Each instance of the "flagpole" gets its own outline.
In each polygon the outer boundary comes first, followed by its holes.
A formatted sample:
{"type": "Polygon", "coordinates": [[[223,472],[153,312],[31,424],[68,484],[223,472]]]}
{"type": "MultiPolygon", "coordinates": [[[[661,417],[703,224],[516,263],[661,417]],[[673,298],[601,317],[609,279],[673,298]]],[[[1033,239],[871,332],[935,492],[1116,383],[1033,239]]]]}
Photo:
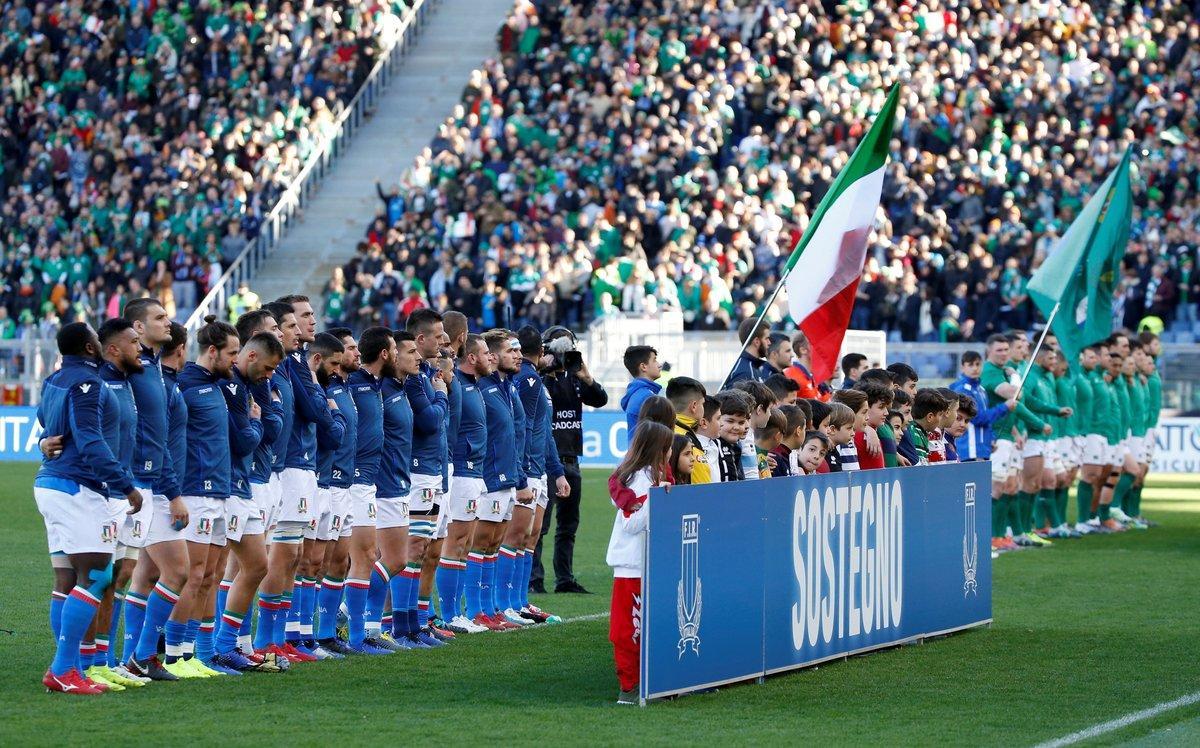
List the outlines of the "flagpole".
{"type": "MultiPolygon", "coordinates": [[[[776,285],[775,289],[761,311],[758,315],[755,324],[746,340],[742,342],[740,351],[726,377],[722,380],[722,384],[728,381],[741,357],[746,351],[750,342],[755,339],[754,333],[763,323],[768,313],[773,306],[780,292],[784,286],[784,282],[791,270],[791,267],[785,267],[784,271],[776,285]]],[[[795,321],[798,330],[801,321],[795,321]]]]}
{"type": "Polygon", "coordinates": [[[1033,350],[1029,359],[1029,363],[1024,372],[1013,396],[1015,398],[1019,396],[1021,392],[1038,354],[1045,340],[1051,329],[1051,325],[1061,305],[1061,301],[1054,306],[1046,324],[1046,325],[1033,350]]]}

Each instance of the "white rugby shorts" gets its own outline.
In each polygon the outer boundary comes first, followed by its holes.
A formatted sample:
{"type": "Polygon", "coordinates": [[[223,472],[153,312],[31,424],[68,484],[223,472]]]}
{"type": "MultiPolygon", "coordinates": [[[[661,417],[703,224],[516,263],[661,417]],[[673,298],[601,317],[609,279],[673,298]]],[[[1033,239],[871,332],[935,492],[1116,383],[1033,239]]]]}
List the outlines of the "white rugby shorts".
{"type": "Polygon", "coordinates": [[[386,529],[402,527],[408,527],[410,523],[406,497],[377,497],[376,502],[377,511],[376,524],[377,529],[386,529]]]}
{"type": "Polygon", "coordinates": [[[262,511],[258,503],[253,499],[247,499],[231,496],[225,503],[226,538],[239,543],[243,537],[265,534],[265,526],[262,519],[262,511]]]}
{"type": "Polygon", "coordinates": [[[1102,465],[1106,464],[1107,456],[1107,442],[1101,435],[1095,434],[1088,434],[1085,438],[1082,456],[1082,462],[1086,465],[1102,465]]]}
{"type": "Polygon", "coordinates": [[[294,522],[309,523],[311,518],[310,510],[316,500],[317,486],[317,477],[314,471],[291,468],[285,468],[280,475],[281,491],[280,507],[276,518],[276,522],[294,522]]]}
{"type": "Polygon", "coordinates": [[[481,478],[462,476],[456,476],[452,479],[450,494],[449,509],[447,513],[452,521],[459,522],[472,521],[476,519],[480,503],[487,492],[485,481],[481,478]]]}
{"type": "Polygon", "coordinates": [[[993,482],[1000,483],[1013,477],[1019,473],[1020,452],[1012,440],[996,440],[995,446],[990,457],[993,482]]]}
{"type": "Polygon", "coordinates": [[[317,487],[315,498],[309,509],[309,520],[304,535],[305,539],[326,541],[336,539],[337,534],[333,532],[333,512],[331,490],[327,487],[317,487]]]}
{"type": "Polygon", "coordinates": [[[176,529],[173,525],[170,509],[170,499],[163,494],[154,494],[152,498],[153,516],[145,544],[147,547],[164,542],[180,541],[184,539],[183,528],[176,529]]]}
{"type": "Polygon", "coordinates": [[[376,527],[377,511],[376,486],[366,484],[353,484],[348,491],[351,504],[351,527],[376,527]]]}
{"type": "Polygon", "coordinates": [[[154,518],[153,495],[150,488],[135,487],[142,497],[142,505],[139,511],[132,515],[125,514],[130,507],[126,499],[119,499],[124,505],[121,520],[118,525],[118,542],[130,548],[139,549],[145,547],[154,518]]]}
{"type": "Polygon", "coordinates": [[[189,542],[225,547],[227,541],[226,530],[226,515],[225,500],[210,497],[182,496],[183,500],[188,509],[189,522],[183,533],[183,538],[189,542]]]}
{"type": "Polygon", "coordinates": [[[40,485],[35,484],[34,495],[39,510],[43,517],[47,532],[48,549],[51,553],[60,552],[70,555],[84,553],[113,553],[118,539],[118,527],[110,518],[108,500],[99,492],[65,479],[39,479],[40,485]]]}
{"type": "Polygon", "coordinates": [[[479,520],[490,522],[501,522],[510,518],[515,500],[515,488],[507,488],[485,494],[480,498],[477,514],[479,520]]]}
{"type": "Polygon", "coordinates": [[[352,536],[353,520],[352,516],[353,508],[349,487],[331,487],[330,492],[333,515],[332,528],[333,540],[352,536]]]}
{"type": "Polygon", "coordinates": [[[440,509],[440,504],[442,493],[443,479],[441,475],[423,475],[415,474],[411,476],[412,481],[408,497],[408,505],[410,517],[425,515],[435,516],[440,509]]]}
{"type": "Polygon", "coordinates": [[[527,485],[533,492],[534,496],[534,506],[544,508],[548,506],[549,499],[548,486],[548,478],[545,474],[537,478],[528,478],[527,485]]]}

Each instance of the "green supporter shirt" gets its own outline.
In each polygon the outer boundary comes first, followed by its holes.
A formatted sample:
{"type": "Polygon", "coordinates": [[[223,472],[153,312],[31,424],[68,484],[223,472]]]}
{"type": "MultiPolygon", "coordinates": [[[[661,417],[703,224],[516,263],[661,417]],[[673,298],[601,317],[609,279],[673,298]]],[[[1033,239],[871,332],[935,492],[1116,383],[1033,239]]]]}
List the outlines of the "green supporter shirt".
{"type": "Polygon", "coordinates": [[[913,444],[918,460],[917,464],[923,465],[928,463],[929,445],[929,438],[927,432],[915,421],[909,424],[908,431],[909,437],[913,444]]]}
{"type": "MultiPolygon", "coordinates": [[[[1007,412],[993,424],[993,431],[996,439],[1012,440],[1012,431],[1014,427],[1023,432],[1029,428],[1040,432],[1044,423],[1027,408],[1023,400],[1019,400],[1015,411],[1007,412]]],[[[988,405],[992,408],[1007,400],[996,393],[997,387],[1010,382],[1006,369],[986,361],[981,373],[981,384],[988,396],[988,405]]]]}
{"type": "Polygon", "coordinates": [[[1074,377],[1069,373],[1056,377],[1055,382],[1056,402],[1061,406],[1071,407],[1073,411],[1072,416],[1061,417],[1060,422],[1062,429],[1060,436],[1071,437],[1079,435],[1078,423],[1075,416],[1074,410],[1077,406],[1077,390],[1074,377]]]}
{"type": "Polygon", "coordinates": [[[1157,368],[1147,379],[1147,383],[1149,398],[1147,414],[1147,424],[1148,428],[1156,428],[1162,407],[1162,380],[1157,368]]]}
{"type": "Polygon", "coordinates": [[[1140,437],[1145,435],[1148,427],[1146,415],[1148,411],[1149,395],[1147,385],[1140,374],[1135,374],[1132,379],[1128,381],[1128,385],[1130,397],[1130,427],[1132,435],[1140,437]]]}
{"type": "Polygon", "coordinates": [[[1051,434],[1047,434],[1041,429],[1029,428],[1029,438],[1044,441],[1053,439],[1060,435],[1060,426],[1057,422],[1059,418],[1055,392],[1054,376],[1042,367],[1034,365],[1031,369],[1024,386],[1022,399],[1028,408],[1052,426],[1051,434]]]}
{"type": "Polygon", "coordinates": [[[1092,385],[1094,423],[1097,424],[1097,432],[1105,437],[1108,445],[1116,445],[1120,440],[1117,434],[1119,427],[1119,412],[1114,386],[1105,380],[1103,370],[1098,367],[1088,374],[1092,385]]]}
{"type": "MultiPolygon", "coordinates": [[[[891,445],[896,445],[898,441],[890,424],[884,423],[879,426],[876,430],[881,442],[886,443],[890,440],[891,445]]],[[[894,448],[890,452],[885,450],[883,454],[885,467],[899,467],[898,454],[894,448]]]]}
{"type": "Polygon", "coordinates": [[[1093,385],[1089,371],[1075,371],[1072,375],[1075,386],[1075,412],[1074,416],[1077,435],[1086,435],[1092,433],[1098,433],[1094,412],[1094,404],[1093,385]]]}
{"type": "Polygon", "coordinates": [[[1116,439],[1118,443],[1123,440],[1129,435],[1130,429],[1131,404],[1130,399],[1129,385],[1127,379],[1122,375],[1118,375],[1112,385],[1117,406],[1117,418],[1116,439]]]}

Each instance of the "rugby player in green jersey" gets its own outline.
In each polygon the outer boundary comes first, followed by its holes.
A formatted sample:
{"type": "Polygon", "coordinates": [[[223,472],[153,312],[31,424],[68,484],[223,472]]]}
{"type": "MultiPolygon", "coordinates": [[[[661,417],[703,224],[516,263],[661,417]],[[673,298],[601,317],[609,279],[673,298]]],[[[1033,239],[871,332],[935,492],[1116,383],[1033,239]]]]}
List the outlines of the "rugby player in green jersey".
{"type": "MultiPolygon", "coordinates": [[[[993,423],[995,442],[991,455],[993,511],[993,537],[996,550],[1013,550],[1016,546],[1015,538],[1022,538],[1021,545],[1029,545],[1020,531],[1019,513],[1015,511],[1021,468],[1020,452],[1023,441],[1019,424],[1027,422],[1040,431],[1045,425],[1019,401],[1014,401],[1014,407],[993,423]],[[1006,529],[1011,526],[1015,539],[1009,540],[1006,536],[1006,529]]],[[[1008,336],[1001,334],[994,334],[988,338],[985,351],[986,359],[980,375],[980,382],[986,393],[989,407],[1014,400],[1017,393],[1016,372],[1008,367],[1011,346],[1008,336]]]]}
{"type": "Polygon", "coordinates": [[[1054,442],[1061,428],[1059,419],[1071,416],[1073,410],[1056,402],[1054,377],[1057,355],[1052,336],[1047,336],[1030,369],[1022,391],[1023,401],[1030,410],[1045,419],[1050,428],[1039,431],[1031,431],[1022,451],[1024,462],[1022,480],[1021,506],[1025,514],[1022,523],[1031,540],[1035,538],[1045,544],[1050,542],[1031,531],[1035,528],[1042,529],[1047,521],[1052,526],[1057,526],[1054,492],[1057,481],[1057,460],[1054,450],[1054,442]]]}
{"type": "Polygon", "coordinates": [[[1077,520],[1073,528],[1084,535],[1096,530],[1089,522],[1094,513],[1092,508],[1093,500],[1099,497],[1106,475],[1107,441],[1105,437],[1102,417],[1097,399],[1108,392],[1097,393],[1096,389],[1104,384],[1096,381],[1103,378],[1103,369],[1098,366],[1100,360],[1097,346],[1086,346],[1079,355],[1079,369],[1076,375],[1076,416],[1080,442],[1079,449],[1079,460],[1081,464],[1076,496],[1077,520]]]}
{"type": "Polygon", "coordinates": [[[1142,346],[1145,355],[1141,364],[1142,372],[1145,376],[1148,392],[1148,405],[1145,418],[1147,429],[1145,437],[1145,446],[1144,459],[1145,469],[1133,488],[1135,509],[1138,511],[1135,517],[1150,526],[1154,526],[1140,514],[1140,503],[1143,486],[1157,446],[1157,430],[1162,404],[1162,380],[1157,365],[1157,359],[1161,355],[1162,345],[1157,335],[1147,331],[1140,334],[1138,339],[1142,346]]]}

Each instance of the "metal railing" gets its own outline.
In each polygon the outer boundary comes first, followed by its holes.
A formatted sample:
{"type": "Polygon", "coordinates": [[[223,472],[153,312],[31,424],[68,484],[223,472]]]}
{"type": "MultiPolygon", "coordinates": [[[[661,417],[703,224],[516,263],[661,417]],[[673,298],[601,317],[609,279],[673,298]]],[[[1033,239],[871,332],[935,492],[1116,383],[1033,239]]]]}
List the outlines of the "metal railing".
{"type": "Polygon", "coordinates": [[[186,327],[191,334],[200,326],[205,316],[212,314],[223,320],[227,301],[241,283],[253,277],[266,259],[275,249],[348,147],[350,142],[396,74],[401,61],[407,54],[425,24],[436,0],[415,0],[412,8],[402,17],[381,32],[385,35],[382,56],[355,95],[342,109],[335,122],[333,134],[326,138],[278,199],[262,223],[258,236],[249,242],[224,271],[185,322],[186,327]]]}

